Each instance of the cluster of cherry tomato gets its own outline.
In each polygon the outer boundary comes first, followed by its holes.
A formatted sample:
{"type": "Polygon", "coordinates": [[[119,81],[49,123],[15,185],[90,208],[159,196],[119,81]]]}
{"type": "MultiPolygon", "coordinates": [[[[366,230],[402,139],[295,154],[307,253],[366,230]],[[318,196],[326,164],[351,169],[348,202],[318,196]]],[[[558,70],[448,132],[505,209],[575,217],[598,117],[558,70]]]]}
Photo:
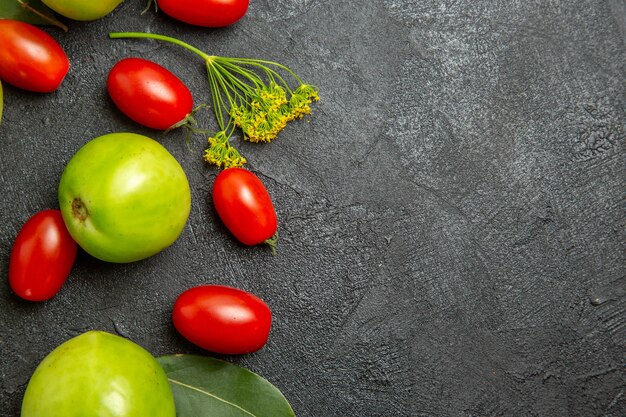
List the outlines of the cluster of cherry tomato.
{"type": "MultiPolygon", "coordinates": [[[[179,296],[174,306],[172,316],[174,326],[185,338],[205,349],[219,353],[236,354],[252,352],[266,344],[270,329],[272,316],[266,302],[247,292],[226,286],[204,285],[188,290],[179,296]]],[[[45,301],[58,293],[68,277],[75,261],[78,245],[69,233],[59,210],[48,209],[35,214],[23,225],[14,242],[9,263],[9,283],[15,294],[29,301],[45,301]]],[[[153,62],[139,58],[125,58],[114,65],[107,78],[107,91],[118,108],[131,119],[144,126],[163,131],[187,123],[193,112],[193,97],[185,84],[167,69],[153,62]]],[[[70,62],[62,48],[49,34],[30,24],[13,20],[0,20],[0,79],[21,89],[43,93],[52,92],[59,88],[70,68],[70,62]]],[[[250,171],[240,168],[228,168],[218,174],[213,185],[212,198],[219,217],[234,237],[245,245],[272,244],[277,228],[276,214],[269,194],[260,179],[250,171]]],[[[158,0],[159,9],[174,18],[195,25],[216,27],[229,25],[239,20],[247,12],[248,0],[158,0]]],[[[75,0],[66,1],[46,0],[46,4],[63,15],[63,9],[54,8],[60,3],[67,4],[75,0]]],[[[79,20],[92,20],[94,15],[69,16],[79,20]]],[[[110,11],[120,2],[116,0],[109,4],[110,11]]]]}
{"type": "MultiPolygon", "coordinates": [[[[268,305],[261,299],[243,290],[221,285],[201,285],[190,289],[182,293],[175,302],[172,315],[174,325],[179,333],[194,344],[210,351],[225,354],[240,354],[252,352],[261,348],[267,341],[271,327],[272,315],[268,305]]],[[[76,257],[78,246],[68,232],[59,210],[48,209],[35,214],[23,225],[14,242],[9,263],[9,283],[15,294],[28,301],[46,301],[58,293],[68,277],[76,257]]]]}

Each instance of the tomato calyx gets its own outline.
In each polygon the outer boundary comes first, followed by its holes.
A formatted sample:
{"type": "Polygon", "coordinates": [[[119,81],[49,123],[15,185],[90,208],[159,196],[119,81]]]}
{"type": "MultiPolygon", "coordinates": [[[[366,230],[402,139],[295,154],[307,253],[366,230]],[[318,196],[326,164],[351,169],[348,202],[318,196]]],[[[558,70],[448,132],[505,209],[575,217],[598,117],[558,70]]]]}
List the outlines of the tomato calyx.
{"type": "Polygon", "coordinates": [[[187,132],[186,137],[187,144],[190,140],[191,134],[200,134],[205,135],[209,133],[208,130],[199,128],[198,124],[195,118],[195,114],[201,109],[208,106],[205,104],[200,104],[191,111],[185,118],[166,129],[164,133],[181,128],[185,128],[187,132]]]}
{"type": "Polygon", "coordinates": [[[152,7],[154,3],[154,11],[157,12],[158,12],[158,5],[157,1],[149,0],[148,1],[145,8],[141,13],[142,15],[146,13],[152,8],[152,7]]]}
{"type": "Polygon", "coordinates": [[[267,245],[270,249],[273,256],[276,256],[277,253],[276,248],[278,241],[278,231],[276,231],[274,235],[270,238],[265,240],[263,243],[267,245]]]}

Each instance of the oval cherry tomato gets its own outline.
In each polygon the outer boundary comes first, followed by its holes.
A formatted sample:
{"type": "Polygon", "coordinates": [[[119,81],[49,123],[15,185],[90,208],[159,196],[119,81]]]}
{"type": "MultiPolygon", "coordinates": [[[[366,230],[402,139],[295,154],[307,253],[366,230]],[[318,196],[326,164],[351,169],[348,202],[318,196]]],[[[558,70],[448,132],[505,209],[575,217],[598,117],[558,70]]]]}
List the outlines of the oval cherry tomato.
{"type": "Polygon", "coordinates": [[[191,342],[204,349],[221,354],[241,354],[253,352],[261,348],[267,341],[271,327],[272,315],[270,310],[266,303],[256,296],[245,291],[227,286],[215,285],[205,285],[192,288],[186,291],[179,296],[174,305],[172,318],[175,327],[180,334],[191,342]]]}
{"type": "Polygon", "coordinates": [[[249,0],[158,0],[158,8],[171,17],[180,21],[194,25],[208,27],[224,27],[233,24],[242,18],[247,11],[249,4],[249,0]]]}
{"type": "Polygon", "coordinates": [[[241,242],[250,246],[265,242],[276,234],[277,222],[275,211],[270,197],[264,185],[256,175],[244,168],[229,168],[220,172],[216,178],[212,192],[213,203],[220,218],[232,234],[241,242]]]}
{"type": "Polygon", "coordinates": [[[30,301],[42,301],[50,299],[59,291],[66,280],[74,263],[77,251],[77,245],[67,230],[60,211],[51,209],[41,211],[30,218],[23,226],[16,237],[9,260],[9,282],[12,289],[18,296],[30,301]]]}
{"type": "Polygon", "coordinates": [[[165,130],[184,120],[193,111],[193,99],[191,93],[182,81],[167,69],[151,61],[139,58],[126,58],[115,64],[108,75],[107,88],[110,96],[118,108],[131,119],[140,124],[147,127],[161,130],[165,130]]]}
{"type": "Polygon", "coordinates": [[[61,46],[49,34],[30,24],[13,20],[0,20],[0,79],[19,88],[35,92],[45,93],[54,91],[59,87],[69,70],[69,61],[61,46]]]}

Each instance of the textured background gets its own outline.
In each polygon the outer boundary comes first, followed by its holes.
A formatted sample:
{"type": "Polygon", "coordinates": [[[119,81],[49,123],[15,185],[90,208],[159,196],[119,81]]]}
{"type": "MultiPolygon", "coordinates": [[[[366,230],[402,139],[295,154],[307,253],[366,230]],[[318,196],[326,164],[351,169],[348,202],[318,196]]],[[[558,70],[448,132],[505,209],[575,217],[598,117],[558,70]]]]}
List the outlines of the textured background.
{"type": "MultiPolygon", "coordinates": [[[[56,345],[86,330],[99,329],[121,333],[157,355],[178,352],[200,353],[176,334],[170,323],[171,306],[179,293],[200,283],[222,283],[245,289],[265,298],[276,316],[268,346],[255,354],[225,358],[263,375],[282,390],[299,416],[331,417],[454,416],[626,416],[625,393],[626,290],[624,242],[624,148],[626,111],[626,3],[619,0],[505,1],[327,0],[253,0],[246,18],[225,31],[193,28],[152,13],[140,15],[145,2],[128,0],[106,18],[92,23],[70,23],[70,32],[47,29],[65,47],[73,66],[61,89],[50,95],[29,94],[5,85],[5,115],[0,131],[0,276],[0,402],[1,415],[17,416],[25,385],[38,362],[56,345]],[[276,258],[264,249],[238,245],[217,220],[208,196],[217,171],[201,162],[205,141],[196,135],[187,149],[182,131],[163,136],[134,124],[118,112],[106,94],[104,80],[113,63],[126,56],[142,56],[166,66],[189,85],[197,103],[210,101],[202,61],[184,50],[164,42],[108,40],[108,31],[148,31],[176,36],[214,54],[271,59],[287,64],[308,82],[318,85],[322,99],[305,121],[293,123],[271,145],[240,144],[240,149],[271,192],[279,216],[281,237],[276,258]],[[192,187],[193,205],[188,225],[175,245],[148,260],[128,265],[104,264],[81,253],[66,285],[52,301],[39,304],[26,303],[11,294],[6,279],[11,244],[22,224],[38,210],[57,207],[57,182],[67,161],[87,140],[112,131],[134,131],[158,138],[186,169],[192,187]]],[[[199,122],[215,128],[207,114],[199,122]]]]}

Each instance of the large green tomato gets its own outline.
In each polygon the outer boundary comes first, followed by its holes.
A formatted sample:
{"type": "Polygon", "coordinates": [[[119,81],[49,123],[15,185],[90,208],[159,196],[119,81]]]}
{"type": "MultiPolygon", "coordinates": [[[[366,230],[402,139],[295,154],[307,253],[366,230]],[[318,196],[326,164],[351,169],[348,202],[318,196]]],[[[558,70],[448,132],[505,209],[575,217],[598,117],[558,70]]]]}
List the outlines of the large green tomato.
{"type": "Polygon", "coordinates": [[[174,157],[159,143],[145,136],[129,133],[115,133],[99,137],[87,143],[71,158],[61,177],[58,194],[60,207],[64,221],[72,237],[89,254],[104,261],[122,263],[137,261],[156,254],[172,244],[181,233],[186,223],[191,208],[191,193],[185,173],[174,157]]]}
{"type": "Polygon", "coordinates": [[[103,17],[113,11],[123,0],[41,0],[51,9],[64,16],[75,20],[86,21],[96,20],[103,17]]]}
{"type": "Polygon", "coordinates": [[[56,348],[37,367],[28,384],[22,403],[21,417],[172,417],[176,416],[173,396],[165,373],[154,357],[140,346],[119,336],[99,331],[90,331],[67,341],[56,348]]]}

